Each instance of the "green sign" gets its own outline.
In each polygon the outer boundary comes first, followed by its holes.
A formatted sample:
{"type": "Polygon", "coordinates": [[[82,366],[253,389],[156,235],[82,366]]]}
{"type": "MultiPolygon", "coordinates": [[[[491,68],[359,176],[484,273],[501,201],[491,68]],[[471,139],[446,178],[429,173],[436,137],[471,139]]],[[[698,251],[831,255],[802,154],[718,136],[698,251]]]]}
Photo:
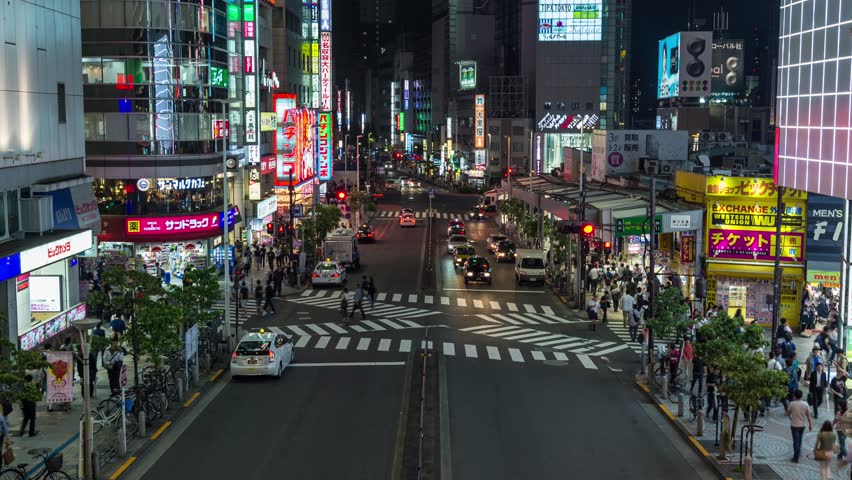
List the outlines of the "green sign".
{"type": "Polygon", "coordinates": [[[211,86],[228,88],[229,84],[228,77],[228,73],[227,69],[210,66],[210,84],[211,86]]]}
{"type": "Polygon", "coordinates": [[[402,133],[405,129],[404,125],[405,119],[405,113],[401,111],[398,115],[398,130],[402,133]]]}
{"type": "Polygon", "coordinates": [[[251,21],[251,22],[255,21],[255,5],[247,4],[243,6],[243,21],[247,22],[251,21]]]}
{"type": "MultiPolygon", "coordinates": [[[[650,231],[649,216],[637,216],[618,219],[615,220],[615,232],[616,236],[641,235],[651,233],[650,231]]],[[[661,233],[662,227],[662,216],[657,214],[655,224],[655,233],[661,233]]]]}
{"type": "Polygon", "coordinates": [[[236,22],[240,22],[240,10],[239,6],[232,4],[227,4],[227,21],[236,22]]]}

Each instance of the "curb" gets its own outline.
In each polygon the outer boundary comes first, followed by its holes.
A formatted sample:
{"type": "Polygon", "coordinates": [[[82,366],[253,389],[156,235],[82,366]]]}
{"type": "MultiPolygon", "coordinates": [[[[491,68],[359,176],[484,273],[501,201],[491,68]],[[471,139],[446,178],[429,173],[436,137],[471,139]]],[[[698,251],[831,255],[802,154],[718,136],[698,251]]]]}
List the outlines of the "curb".
{"type": "Polygon", "coordinates": [[[415,357],[413,353],[407,357],[403,381],[402,395],[395,441],[394,450],[391,461],[390,476],[391,480],[403,479],[403,462],[404,458],[405,442],[407,434],[407,422],[410,409],[411,383],[413,377],[414,361],[415,357]]]}
{"type": "Polygon", "coordinates": [[[674,413],[669,410],[666,406],[658,402],[648,386],[644,383],[634,379],[634,383],[668,420],[672,425],[684,438],[692,448],[704,461],[709,466],[716,472],[720,480],[734,480],[722,471],[721,466],[715,459],[713,455],[702,446],[698,441],[677,419],[674,413]]]}
{"type": "MultiPolygon", "coordinates": [[[[149,432],[147,438],[142,439],[142,443],[138,449],[124,458],[122,462],[115,468],[110,467],[110,474],[102,472],[100,477],[115,480],[130,471],[138,459],[144,455],[154,444],[157,439],[171,426],[177,422],[190,410],[197,399],[221,378],[227,370],[226,368],[220,368],[211,372],[207,375],[207,382],[199,388],[193,389],[193,393],[188,396],[172,418],[167,420],[152,433],[149,432]]],[[[116,457],[121,460],[121,456],[116,457]]]]}

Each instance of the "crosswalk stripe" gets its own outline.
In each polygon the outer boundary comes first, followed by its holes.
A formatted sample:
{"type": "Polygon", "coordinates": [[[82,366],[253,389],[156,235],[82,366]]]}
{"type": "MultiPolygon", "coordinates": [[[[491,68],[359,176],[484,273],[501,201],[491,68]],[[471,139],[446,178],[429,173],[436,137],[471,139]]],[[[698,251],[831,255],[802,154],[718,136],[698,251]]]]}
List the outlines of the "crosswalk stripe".
{"type": "Polygon", "coordinates": [[[362,323],[370,327],[374,330],[386,330],[383,326],[369,320],[362,320],[361,324],[362,323]]]}
{"type": "Polygon", "coordinates": [[[523,323],[504,315],[500,314],[493,314],[493,316],[499,319],[512,324],[519,325],[523,323]]]}
{"type": "Polygon", "coordinates": [[[507,307],[510,311],[515,312],[519,311],[515,303],[507,302],[507,307]]]}
{"type": "Polygon", "coordinates": [[[411,311],[418,311],[417,309],[413,309],[410,307],[396,305],[386,304],[382,304],[374,307],[369,310],[373,313],[384,314],[397,313],[411,311]]]}
{"type": "Polygon", "coordinates": [[[382,338],[379,342],[378,349],[376,350],[381,351],[388,351],[390,347],[391,341],[391,339],[382,338]]]}
{"type": "Polygon", "coordinates": [[[534,360],[544,361],[546,358],[543,352],[539,351],[532,351],[531,354],[534,360]]]}
{"type": "Polygon", "coordinates": [[[545,314],[550,315],[554,315],[554,313],[555,313],[551,307],[546,305],[542,305],[541,308],[545,314]]]}
{"type": "Polygon", "coordinates": [[[287,326],[286,328],[290,329],[292,331],[297,335],[302,336],[310,336],[310,334],[306,331],[297,326],[287,326]]]}
{"type": "Polygon", "coordinates": [[[509,348],[508,350],[510,354],[511,359],[515,362],[519,362],[521,363],[525,362],[523,356],[519,350],[515,348],[509,348]]]}
{"type": "Polygon", "coordinates": [[[419,347],[423,350],[432,350],[433,348],[433,343],[430,339],[430,341],[425,340],[421,340],[421,347],[419,347]]]}
{"type": "Polygon", "coordinates": [[[317,298],[326,296],[328,293],[328,291],[326,290],[318,290],[314,296],[314,298],[317,298]]]}
{"type": "Polygon", "coordinates": [[[559,339],[546,341],[535,343],[535,345],[540,346],[547,346],[556,345],[567,342],[576,343],[580,340],[582,344],[582,339],[573,338],[571,337],[567,337],[563,335],[559,335],[559,339]]]}
{"type": "Polygon", "coordinates": [[[566,355],[562,352],[554,352],[553,354],[555,359],[563,361],[567,361],[568,359],[567,355],[566,355]]]}
{"type": "Polygon", "coordinates": [[[377,319],[377,321],[389,326],[394,329],[401,329],[406,328],[388,319],[377,319]]]}
{"type": "Polygon", "coordinates": [[[516,340],[524,338],[536,337],[540,337],[544,335],[550,335],[550,332],[537,331],[533,331],[530,333],[525,333],[517,335],[510,337],[504,337],[505,340],[516,340]]]}
{"type": "Polygon", "coordinates": [[[540,323],[534,320],[529,319],[522,314],[519,313],[515,314],[508,314],[512,317],[520,320],[525,323],[530,324],[535,324],[540,323]]]}
{"type": "Polygon", "coordinates": [[[397,321],[400,323],[404,324],[412,328],[420,328],[422,325],[419,324],[410,320],[398,319],[397,321]]]}
{"type": "Polygon", "coordinates": [[[486,333],[486,335],[499,338],[503,337],[507,335],[514,335],[518,333],[524,332],[528,332],[530,330],[528,329],[521,328],[519,329],[495,333],[486,333]]]}
{"type": "Polygon", "coordinates": [[[462,298],[457,298],[457,303],[459,307],[466,307],[467,305],[466,299],[462,298]]]}
{"type": "Polygon", "coordinates": [[[358,325],[351,325],[350,328],[360,333],[363,333],[368,331],[368,330],[358,325]]]}
{"type": "Polygon", "coordinates": [[[299,296],[304,297],[306,297],[311,296],[314,292],[314,290],[306,290],[299,296]]]}
{"type": "Polygon", "coordinates": [[[561,318],[556,315],[552,315],[546,314],[545,316],[550,319],[557,323],[561,323],[566,324],[571,323],[575,323],[570,320],[561,318]]]}
{"type": "Polygon", "coordinates": [[[534,322],[548,324],[555,324],[558,323],[548,318],[544,315],[538,314],[532,314],[526,313],[528,314],[513,314],[513,316],[518,317],[522,316],[534,322]]]}
{"type": "Polygon", "coordinates": [[[417,301],[417,295],[415,294],[409,294],[408,297],[408,302],[411,303],[416,303],[417,301]]]}
{"type": "Polygon", "coordinates": [[[461,328],[460,331],[468,331],[473,332],[477,330],[492,328],[493,328],[493,325],[476,325],[476,326],[461,328]]]}
{"type": "Polygon", "coordinates": [[[591,360],[588,355],[580,354],[578,354],[577,357],[580,361],[583,366],[588,369],[597,369],[597,367],[591,360]]]}
{"type": "Polygon", "coordinates": [[[445,296],[441,296],[441,304],[444,305],[450,305],[450,301],[449,297],[445,296]]]}
{"type": "Polygon", "coordinates": [[[383,301],[386,299],[387,295],[387,293],[383,292],[377,294],[376,299],[378,301],[383,301]]]}
{"type": "Polygon", "coordinates": [[[465,345],[465,353],[466,357],[473,358],[478,358],[478,356],[476,348],[474,345],[466,344],[465,345]]]}
{"type": "Polygon", "coordinates": [[[447,342],[443,342],[442,349],[444,354],[450,356],[455,356],[455,345],[452,343],[447,342]]]}
{"type": "Polygon", "coordinates": [[[424,298],[424,303],[429,304],[433,304],[433,296],[429,295],[425,295],[424,298]]]}
{"type": "Polygon", "coordinates": [[[268,327],[267,327],[270,331],[276,334],[284,334],[283,330],[280,329],[280,328],[272,326],[268,327]]]}
{"type": "Polygon", "coordinates": [[[355,350],[367,350],[369,347],[371,339],[369,338],[370,337],[360,338],[355,350]]]}
{"type": "Polygon", "coordinates": [[[394,293],[396,294],[393,294],[392,299],[393,302],[397,302],[401,301],[402,295],[398,293],[394,293]]]}
{"type": "Polygon", "coordinates": [[[323,337],[320,337],[316,345],[315,344],[315,348],[320,349],[325,349],[328,344],[330,340],[330,337],[325,336],[321,336],[323,337]]]}
{"type": "MultiPolygon", "coordinates": [[[[598,356],[605,355],[629,347],[629,345],[625,344],[620,344],[613,347],[600,351],[596,351],[596,352],[591,354],[591,355],[598,356]]],[[[641,345],[640,348],[641,350],[641,345]]]]}
{"type": "Polygon", "coordinates": [[[295,344],[296,349],[297,348],[302,348],[306,346],[308,344],[311,337],[309,336],[300,336],[295,344]]]}
{"type": "Polygon", "coordinates": [[[490,307],[495,310],[501,310],[499,302],[494,301],[490,301],[490,307]]]}
{"type": "Polygon", "coordinates": [[[498,327],[493,327],[489,329],[477,331],[478,334],[490,335],[497,332],[509,330],[512,331],[517,331],[517,327],[513,326],[502,326],[498,327]]]}
{"type": "Polygon", "coordinates": [[[340,298],[343,292],[339,290],[337,291],[332,291],[329,297],[332,298],[336,299],[340,298]]]}
{"type": "Polygon", "coordinates": [[[399,317],[412,318],[418,318],[426,316],[435,315],[440,313],[441,312],[429,311],[422,311],[422,313],[418,313],[407,315],[402,315],[399,317]]]}
{"type": "Polygon", "coordinates": [[[478,299],[474,299],[473,302],[475,308],[484,308],[484,305],[482,301],[478,299]]]}
{"type": "Polygon", "coordinates": [[[305,324],[304,326],[309,329],[312,330],[318,334],[322,335],[326,335],[330,334],[317,325],[313,324],[305,324]]]}
{"type": "Polygon", "coordinates": [[[611,345],[615,344],[615,342],[601,342],[596,345],[597,348],[601,348],[610,346],[611,345]]]}
{"type": "Polygon", "coordinates": [[[323,323],[325,324],[321,324],[327,328],[328,328],[336,333],[343,334],[349,333],[348,331],[340,327],[333,323],[323,323]]]}
{"type": "Polygon", "coordinates": [[[531,313],[537,313],[537,312],[534,306],[529,304],[524,304],[524,309],[525,307],[526,312],[531,313]]]}
{"type": "Polygon", "coordinates": [[[338,350],[343,350],[347,349],[350,342],[350,338],[348,337],[341,337],[338,341],[336,348],[338,350]]]}
{"type": "Polygon", "coordinates": [[[400,345],[399,350],[401,352],[406,352],[406,353],[411,351],[411,344],[412,344],[411,340],[405,339],[404,339],[400,341],[400,345]]]}
{"type": "Polygon", "coordinates": [[[575,344],[569,344],[553,346],[552,348],[557,349],[565,349],[572,348],[571,352],[576,353],[580,353],[595,349],[595,347],[589,345],[584,343],[575,344]]]}
{"type": "Polygon", "coordinates": [[[423,212],[416,212],[416,218],[423,218],[423,212]]]}
{"type": "Polygon", "coordinates": [[[500,360],[500,356],[499,351],[496,347],[492,346],[487,346],[486,348],[489,359],[494,360],[500,360]]]}

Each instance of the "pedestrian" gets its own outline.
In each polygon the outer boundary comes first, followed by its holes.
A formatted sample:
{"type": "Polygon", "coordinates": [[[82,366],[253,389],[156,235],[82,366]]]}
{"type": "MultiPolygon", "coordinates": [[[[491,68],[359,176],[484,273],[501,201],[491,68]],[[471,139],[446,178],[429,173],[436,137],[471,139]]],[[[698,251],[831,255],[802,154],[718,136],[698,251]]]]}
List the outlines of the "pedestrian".
{"type": "Polygon", "coordinates": [[[805,377],[809,379],[812,372],[816,370],[816,366],[823,363],[822,361],[819,348],[813,347],[811,354],[807,358],[805,369],[805,377]]]}
{"type": "Polygon", "coordinates": [[[818,434],[813,452],[815,460],[819,462],[820,466],[820,480],[831,480],[831,461],[834,455],[835,444],[837,437],[833,430],[833,426],[831,421],[826,420],[822,425],[818,434]]]}
{"type": "Polygon", "coordinates": [[[348,289],[344,286],[343,293],[341,296],[340,309],[342,316],[342,323],[348,326],[348,289]]]}
{"type": "Polygon", "coordinates": [[[602,313],[602,324],[607,324],[607,312],[611,305],[611,296],[606,286],[604,288],[604,292],[601,297],[600,306],[602,313]]]}
{"type": "Polygon", "coordinates": [[[794,400],[790,402],[786,409],[786,415],[790,420],[790,425],[793,442],[793,453],[792,462],[799,463],[802,441],[806,424],[810,432],[812,429],[812,421],[808,404],[802,400],[803,392],[797,389],[794,393],[794,400]]]}
{"type": "Polygon", "coordinates": [[[363,309],[363,300],[364,292],[362,284],[359,283],[356,288],[354,295],[353,307],[349,317],[350,319],[354,317],[356,310],[360,310],[362,316],[362,320],[366,318],[365,313],[363,309]]]}
{"type": "Polygon", "coordinates": [[[811,374],[809,381],[809,401],[813,408],[813,418],[818,419],[818,408],[822,405],[828,383],[827,376],[823,364],[819,363],[811,374]]]}
{"type": "Polygon", "coordinates": [[[788,394],[782,401],[782,402],[786,410],[788,402],[794,399],[794,394],[799,388],[799,380],[801,373],[798,360],[796,358],[796,354],[794,353],[788,358],[786,371],[788,375],[788,394]]]}
{"type": "MultiPolygon", "coordinates": [[[[278,266],[275,270],[273,276],[273,281],[275,289],[275,295],[279,297],[281,296],[282,288],[284,277],[284,273],[282,267],[278,266]]],[[[270,263],[274,263],[274,261],[270,263]]]]}
{"type": "Polygon", "coordinates": [[[113,333],[113,336],[121,337],[126,330],[126,324],[123,319],[121,315],[115,314],[110,322],[110,327],[113,333]]]}
{"type": "Polygon", "coordinates": [[[669,362],[669,378],[671,385],[675,385],[675,380],[678,375],[678,367],[680,359],[680,351],[676,344],[670,341],[668,349],[669,354],[668,358],[669,362]]]}
{"type": "MultiPolygon", "coordinates": [[[[28,425],[29,427],[29,436],[34,437],[38,433],[36,430],[36,414],[37,406],[34,400],[27,398],[21,401],[21,405],[23,418],[19,433],[19,436],[23,437],[28,425]]],[[[31,383],[33,380],[33,375],[27,374],[24,379],[27,383],[31,383]]]]}
{"type": "Polygon", "coordinates": [[[593,265],[591,265],[588,272],[590,292],[594,295],[596,295],[598,286],[599,278],[599,269],[593,265]]]}
{"type": "Polygon", "coordinates": [[[598,317],[598,312],[600,308],[600,304],[598,303],[597,296],[593,294],[593,296],[586,308],[588,317],[591,322],[591,329],[596,332],[598,317]]]}
{"type": "Polygon", "coordinates": [[[625,312],[629,319],[629,333],[631,341],[635,342],[637,340],[639,327],[641,322],[640,322],[639,318],[632,309],[625,312]]]}
{"type": "Polygon", "coordinates": [[[97,357],[96,353],[90,349],[88,357],[88,362],[84,362],[81,346],[75,345],[73,350],[74,360],[76,364],[78,373],[80,380],[81,398],[85,396],[85,388],[84,375],[86,367],[85,363],[88,363],[90,396],[94,395],[95,380],[97,372],[97,364],[96,366],[97,357]]]}
{"type": "Polygon", "coordinates": [[[712,418],[715,423],[718,419],[718,404],[716,396],[717,389],[721,384],[721,377],[719,368],[716,366],[712,366],[709,370],[706,377],[707,407],[705,414],[708,418],[712,418]],[[709,417],[712,410],[713,416],[709,417]]]}
{"type": "Polygon", "coordinates": [[[258,269],[262,269],[264,267],[265,255],[265,248],[261,247],[259,249],[256,244],[254,252],[254,258],[258,266],[258,269]]]}
{"type": "Polygon", "coordinates": [[[377,287],[376,289],[374,278],[371,276],[369,279],[369,286],[368,291],[370,302],[371,309],[373,308],[376,300],[377,292],[377,287]]]}
{"type": "Polygon", "coordinates": [[[612,280],[610,287],[610,293],[612,301],[613,311],[618,313],[622,291],[620,286],[617,280],[612,280]]]}
{"type": "Polygon", "coordinates": [[[703,383],[706,373],[705,363],[703,358],[697,356],[693,358],[692,369],[692,377],[690,389],[690,394],[692,394],[694,388],[697,382],[698,386],[699,384],[698,397],[701,398],[704,387],[703,383]]]}
{"type": "Polygon", "coordinates": [[[848,456],[846,441],[846,436],[843,428],[841,428],[837,419],[845,415],[848,407],[847,396],[847,389],[846,385],[847,375],[844,370],[839,370],[831,382],[829,388],[830,395],[833,397],[835,420],[837,424],[836,428],[839,447],[838,459],[845,460],[848,456]]]}
{"type": "Polygon", "coordinates": [[[263,303],[264,288],[263,287],[260,280],[257,280],[254,289],[254,297],[256,304],[256,314],[261,316],[261,310],[263,303]]]}
{"type": "Polygon", "coordinates": [[[266,254],[268,266],[270,270],[274,270],[275,266],[275,254],[272,248],[270,246],[270,248],[266,254]]]}
{"type": "Polygon", "coordinates": [[[692,364],[694,360],[694,350],[693,345],[690,339],[685,336],[684,338],[683,345],[681,351],[682,355],[681,359],[682,363],[682,370],[685,377],[687,381],[691,379],[692,371],[692,364]]]}
{"type": "Polygon", "coordinates": [[[120,391],[120,374],[123,363],[123,354],[116,341],[113,341],[108,349],[104,352],[102,360],[102,365],[107,371],[111,392],[116,393],[120,391]]]}
{"type": "Polygon", "coordinates": [[[271,313],[274,314],[276,313],[272,300],[274,296],[275,292],[274,286],[273,286],[272,282],[268,282],[265,289],[265,302],[263,306],[264,314],[271,310],[271,313]]]}
{"type": "MultiPolygon", "coordinates": [[[[633,316],[633,312],[635,304],[635,299],[629,292],[625,291],[623,295],[621,296],[620,301],[622,309],[623,327],[626,328],[633,325],[632,320],[633,316]]],[[[635,342],[635,331],[631,333],[631,339],[635,342]]]]}

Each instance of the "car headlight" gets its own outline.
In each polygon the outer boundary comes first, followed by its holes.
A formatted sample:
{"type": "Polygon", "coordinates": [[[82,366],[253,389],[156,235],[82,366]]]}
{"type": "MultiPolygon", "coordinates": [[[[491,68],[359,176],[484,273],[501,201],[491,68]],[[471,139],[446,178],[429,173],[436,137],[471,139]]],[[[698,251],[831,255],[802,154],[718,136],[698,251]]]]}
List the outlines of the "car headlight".
{"type": "Polygon", "coordinates": [[[466,276],[472,277],[474,275],[473,272],[467,272],[466,276]]]}
{"type": "Polygon", "coordinates": [[[484,272],[483,275],[485,277],[490,277],[491,275],[491,273],[489,272],[484,272]]]}

